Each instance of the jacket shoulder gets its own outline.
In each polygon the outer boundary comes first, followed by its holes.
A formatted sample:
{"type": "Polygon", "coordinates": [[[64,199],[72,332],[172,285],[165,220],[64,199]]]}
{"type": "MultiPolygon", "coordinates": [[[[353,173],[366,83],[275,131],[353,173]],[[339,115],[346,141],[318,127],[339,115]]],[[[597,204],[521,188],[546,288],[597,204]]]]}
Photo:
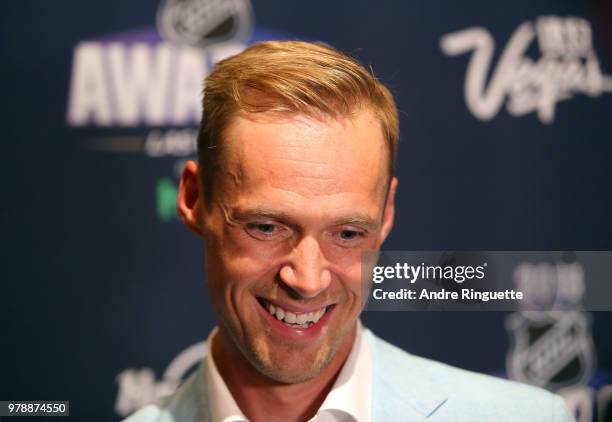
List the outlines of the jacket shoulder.
{"type": "Polygon", "coordinates": [[[208,411],[207,398],[207,389],[203,374],[203,368],[204,362],[202,362],[196,371],[171,395],[160,400],[156,403],[145,406],[124,420],[123,422],[207,422],[210,420],[208,411]]]}
{"type": "Polygon", "coordinates": [[[561,397],[540,388],[491,376],[469,371],[410,354],[395,346],[377,337],[369,332],[374,358],[374,383],[379,392],[378,397],[383,400],[390,397],[397,402],[396,407],[410,406],[424,416],[429,416],[434,420],[490,420],[494,418],[497,422],[506,421],[573,421],[561,397]]]}

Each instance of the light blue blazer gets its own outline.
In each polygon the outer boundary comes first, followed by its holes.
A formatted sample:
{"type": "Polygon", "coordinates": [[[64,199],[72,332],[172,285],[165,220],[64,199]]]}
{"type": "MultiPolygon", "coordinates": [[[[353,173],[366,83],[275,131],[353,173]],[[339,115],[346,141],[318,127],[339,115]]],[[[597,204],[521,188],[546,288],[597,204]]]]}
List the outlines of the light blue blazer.
{"type": "MultiPolygon", "coordinates": [[[[373,384],[372,421],[379,422],[397,421],[458,422],[468,421],[481,422],[566,422],[573,421],[561,397],[538,388],[460,369],[409,354],[377,337],[370,330],[364,329],[363,333],[371,348],[373,360],[373,384]]],[[[157,404],[145,406],[124,422],[221,422],[211,420],[207,402],[208,397],[203,365],[171,396],[157,404]]]]}

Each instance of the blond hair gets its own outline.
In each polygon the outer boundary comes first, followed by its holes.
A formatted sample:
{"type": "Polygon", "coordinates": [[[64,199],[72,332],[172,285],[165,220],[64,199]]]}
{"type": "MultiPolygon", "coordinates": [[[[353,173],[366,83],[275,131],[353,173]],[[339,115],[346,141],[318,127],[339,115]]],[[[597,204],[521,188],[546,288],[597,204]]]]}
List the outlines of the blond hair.
{"type": "Polygon", "coordinates": [[[198,138],[198,158],[202,171],[207,200],[211,197],[214,174],[222,152],[222,135],[231,117],[240,111],[253,112],[273,111],[298,113],[314,117],[329,116],[334,117],[347,116],[361,107],[369,107],[380,121],[389,152],[388,168],[389,176],[393,175],[399,137],[399,122],[397,109],[390,91],[356,60],[324,44],[295,41],[268,41],[255,44],[238,54],[217,63],[205,82],[202,120],[198,138]]]}

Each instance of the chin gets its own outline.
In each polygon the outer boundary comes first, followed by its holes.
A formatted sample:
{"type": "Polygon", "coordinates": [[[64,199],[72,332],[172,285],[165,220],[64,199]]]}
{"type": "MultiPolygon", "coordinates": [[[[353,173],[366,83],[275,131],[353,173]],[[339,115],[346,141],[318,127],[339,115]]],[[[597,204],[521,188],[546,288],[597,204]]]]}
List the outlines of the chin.
{"type": "Polygon", "coordinates": [[[256,347],[252,348],[248,354],[247,359],[258,372],[270,379],[283,384],[293,384],[305,382],[317,377],[329,364],[337,351],[337,347],[331,348],[328,344],[324,344],[316,350],[306,353],[297,350],[275,353],[271,353],[265,345],[264,349],[256,347]]]}
{"type": "Polygon", "coordinates": [[[333,356],[331,353],[327,353],[322,360],[308,361],[301,359],[297,363],[295,359],[285,359],[274,362],[268,362],[268,364],[260,362],[255,366],[257,370],[268,378],[280,383],[289,384],[295,384],[305,382],[317,377],[328,365],[331,361],[333,356]]]}

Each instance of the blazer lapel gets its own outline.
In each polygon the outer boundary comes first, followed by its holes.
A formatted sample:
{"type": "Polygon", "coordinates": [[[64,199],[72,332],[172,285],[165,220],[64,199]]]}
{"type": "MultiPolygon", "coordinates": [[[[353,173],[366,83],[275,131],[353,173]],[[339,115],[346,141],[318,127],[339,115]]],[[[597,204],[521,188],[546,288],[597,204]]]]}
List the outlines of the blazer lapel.
{"type": "Polygon", "coordinates": [[[426,369],[411,355],[398,348],[387,343],[373,335],[370,330],[366,330],[366,336],[372,349],[373,363],[373,401],[372,405],[374,421],[382,420],[417,421],[425,420],[434,414],[448,400],[448,393],[444,388],[443,380],[433,379],[426,369]]]}

